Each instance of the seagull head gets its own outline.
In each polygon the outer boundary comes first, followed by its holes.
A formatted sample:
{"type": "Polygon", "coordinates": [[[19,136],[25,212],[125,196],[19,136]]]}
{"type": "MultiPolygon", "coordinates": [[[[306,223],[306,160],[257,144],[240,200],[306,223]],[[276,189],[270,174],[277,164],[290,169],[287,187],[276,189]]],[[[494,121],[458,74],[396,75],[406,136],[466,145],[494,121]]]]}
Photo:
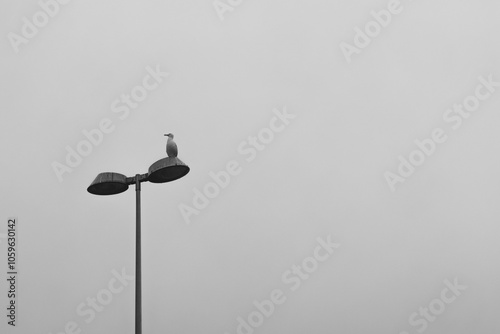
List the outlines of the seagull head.
{"type": "Polygon", "coordinates": [[[174,135],[171,133],[167,133],[169,134],[164,134],[164,136],[167,136],[172,139],[174,138],[174,135]]]}

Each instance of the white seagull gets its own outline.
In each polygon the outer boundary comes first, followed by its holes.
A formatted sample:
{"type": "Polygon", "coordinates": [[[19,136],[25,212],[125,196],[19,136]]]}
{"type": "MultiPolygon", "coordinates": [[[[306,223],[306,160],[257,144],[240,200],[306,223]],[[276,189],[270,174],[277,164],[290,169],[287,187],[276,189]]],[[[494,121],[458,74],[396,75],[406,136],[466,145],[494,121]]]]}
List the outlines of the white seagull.
{"type": "Polygon", "coordinates": [[[174,137],[175,136],[171,133],[167,134],[164,135],[168,137],[166,148],[166,150],[168,157],[177,157],[178,153],[178,149],[176,144],[173,139],[174,137]]]}

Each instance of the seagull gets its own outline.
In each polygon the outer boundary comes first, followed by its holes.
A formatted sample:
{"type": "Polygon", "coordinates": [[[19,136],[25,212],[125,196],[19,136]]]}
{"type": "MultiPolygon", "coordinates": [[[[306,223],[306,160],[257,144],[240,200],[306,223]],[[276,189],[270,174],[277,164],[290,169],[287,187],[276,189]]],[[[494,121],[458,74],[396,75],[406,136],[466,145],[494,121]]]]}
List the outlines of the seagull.
{"type": "Polygon", "coordinates": [[[171,133],[163,135],[168,137],[166,148],[166,150],[168,157],[177,157],[178,153],[178,149],[176,144],[173,139],[174,137],[175,136],[171,133]]]}

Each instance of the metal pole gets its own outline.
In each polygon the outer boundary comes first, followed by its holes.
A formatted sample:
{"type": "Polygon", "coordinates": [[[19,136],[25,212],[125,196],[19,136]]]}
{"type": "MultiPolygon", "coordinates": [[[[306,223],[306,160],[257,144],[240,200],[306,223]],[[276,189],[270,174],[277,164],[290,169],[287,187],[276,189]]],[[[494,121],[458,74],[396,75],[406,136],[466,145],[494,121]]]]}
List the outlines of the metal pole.
{"type": "Polygon", "coordinates": [[[135,295],[135,334],[142,334],[142,304],[141,297],[142,299],[141,280],[141,211],[140,194],[141,190],[140,181],[140,175],[136,174],[135,178],[136,192],[136,273],[135,278],[136,282],[135,295]]]}

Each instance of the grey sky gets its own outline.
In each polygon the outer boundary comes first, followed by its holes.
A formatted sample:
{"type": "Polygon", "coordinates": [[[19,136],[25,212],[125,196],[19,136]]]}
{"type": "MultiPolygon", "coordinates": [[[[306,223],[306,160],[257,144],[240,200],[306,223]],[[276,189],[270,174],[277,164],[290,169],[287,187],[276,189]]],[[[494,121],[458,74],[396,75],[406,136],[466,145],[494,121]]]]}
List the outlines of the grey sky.
{"type": "Polygon", "coordinates": [[[142,187],[143,285],[143,333],[238,333],[239,317],[248,323],[258,318],[254,301],[272,300],[273,291],[283,298],[252,332],[256,333],[437,333],[498,333],[499,262],[499,167],[500,81],[499,2],[489,0],[393,1],[226,1],[71,1],[67,4],[44,0],[53,15],[26,39],[26,21],[44,20],[38,1],[6,1],[0,5],[1,30],[0,97],[0,146],[3,160],[0,199],[1,333],[60,334],[74,321],[81,333],[134,333],[134,281],[125,277],[134,273],[135,189],[115,196],[97,197],[85,190],[99,172],[112,171],[130,176],[147,172],[149,165],[165,156],[166,133],[174,132],[180,159],[192,168],[186,177],[168,184],[145,183],[142,187]],[[19,275],[17,327],[6,324],[6,226],[8,217],[19,218],[19,275]],[[427,143],[435,129],[441,129],[446,141],[427,145],[430,153],[404,177],[399,174],[400,156],[408,162],[419,141],[427,143]],[[356,28],[379,27],[366,47],[359,46],[356,28]],[[113,300],[92,313],[86,298],[102,299],[111,296],[113,300]],[[209,186],[222,170],[230,176],[226,187],[209,186]],[[90,152],[68,166],[68,149],[78,151],[90,152]],[[471,111],[453,111],[454,105],[476,102],[471,111]],[[340,245],[331,253],[321,245],[329,238],[340,245]],[[405,181],[389,186],[387,171],[405,181]],[[309,266],[310,273],[293,274],[293,266],[309,266]],[[439,310],[423,319],[422,308],[439,310]],[[198,191],[207,196],[206,200],[195,203],[198,191]],[[95,145],[83,133],[94,133],[95,145]],[[467,286],[453,292],[452,285],[467,286]]]}

